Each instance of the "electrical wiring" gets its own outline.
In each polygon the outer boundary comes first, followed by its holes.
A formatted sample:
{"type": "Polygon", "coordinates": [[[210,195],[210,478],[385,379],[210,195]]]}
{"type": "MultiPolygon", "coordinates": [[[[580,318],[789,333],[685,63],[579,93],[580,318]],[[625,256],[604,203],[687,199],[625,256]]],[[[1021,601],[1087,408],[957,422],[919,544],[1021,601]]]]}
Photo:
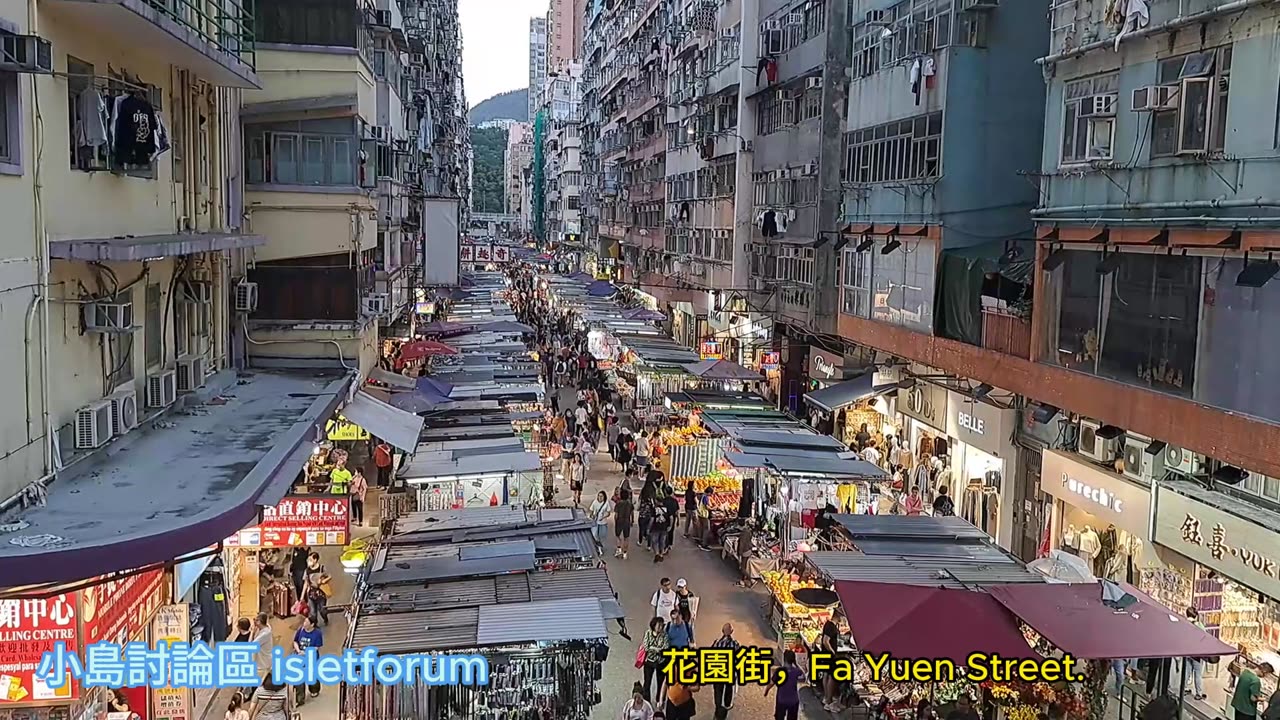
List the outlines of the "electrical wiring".
{"type": "Polygon", "coordinates": [[[278,344],[303,344],[307,343],[320,342],[332,344],[336,348],[339,361],[343,368],[352,372],[356,372],[358,368],[354,368],[348,365],[343,354],[341,346],[336,340],[287,339],[273,340],[256,340],[250,336],[246,318],[242,316],[241,321],[246,341],[253,345],[262,346],[278,344]]]}

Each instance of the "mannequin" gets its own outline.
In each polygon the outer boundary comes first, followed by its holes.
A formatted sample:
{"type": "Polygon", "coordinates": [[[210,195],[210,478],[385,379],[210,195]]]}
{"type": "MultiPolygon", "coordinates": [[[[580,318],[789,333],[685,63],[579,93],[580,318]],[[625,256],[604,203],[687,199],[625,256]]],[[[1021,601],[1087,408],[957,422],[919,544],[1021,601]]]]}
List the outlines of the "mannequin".
{"type": "Polygon", "coordinates": [[[1067,548],[1074,549],[1078,547],[1078,532],[1074,525],[1075,524],[1069,524],[1063,534],[1063,545],[1067,548]]]}
{"type": "Polygon", "coordinates": [[[1101,543],[1097,534],[1090,525],[1086,525],[1079,535],[1079,546],[1080,556],[1091,561],[1098,556],[1101,550],[1101,543]]]}

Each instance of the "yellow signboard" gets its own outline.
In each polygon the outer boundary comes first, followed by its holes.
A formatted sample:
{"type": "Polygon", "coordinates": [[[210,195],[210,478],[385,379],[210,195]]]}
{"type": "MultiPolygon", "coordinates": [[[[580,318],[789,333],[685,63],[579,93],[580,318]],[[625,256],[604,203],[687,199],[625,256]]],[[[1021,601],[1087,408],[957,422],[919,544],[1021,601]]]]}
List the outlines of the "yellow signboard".
{"type": "Polygon", "coordinates": [[[361,427],[340,416],[336,419],[328,421],[326,428],[326,435],[329,441],[357,441],[370,439],[370,434],[361,427]]]}

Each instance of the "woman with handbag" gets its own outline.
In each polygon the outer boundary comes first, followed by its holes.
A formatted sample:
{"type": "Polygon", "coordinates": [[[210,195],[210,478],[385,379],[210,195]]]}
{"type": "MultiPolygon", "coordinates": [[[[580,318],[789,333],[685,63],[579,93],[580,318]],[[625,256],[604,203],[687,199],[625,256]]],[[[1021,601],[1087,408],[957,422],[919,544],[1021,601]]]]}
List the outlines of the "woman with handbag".
{"type": "Polygon", "coordinates": [[[312,552],[308,559],[307,574],[307,585],[305,597],[312,618],[319,624],[328,625],[328,601],[332,594],[332,580],[320,562],[319,553],[312,552]]]}
{"type": "Polygon", "coordinates": [[[637,654],[637,668],[643,668],[643,688],[646,697],[654,698],[661,697],[663,686],[663,678],[662,669],[664,660],[663,655],[669,646],[665,619],[659,616],[655,616],[650,621],[637,654]],[[657,687],[652,686],[656,675],[657,687]],[[655,689],[656,693],[650,694],[655,689]]]}

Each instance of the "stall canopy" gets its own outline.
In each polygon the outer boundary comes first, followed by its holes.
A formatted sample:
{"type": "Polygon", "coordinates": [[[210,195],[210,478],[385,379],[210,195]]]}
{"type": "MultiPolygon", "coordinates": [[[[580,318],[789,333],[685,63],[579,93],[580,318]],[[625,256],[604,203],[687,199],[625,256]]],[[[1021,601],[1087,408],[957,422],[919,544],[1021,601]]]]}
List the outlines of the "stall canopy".
{"type": "Polygon", "coordinates": [[[448,382],[427,376],[417,378],[416,385],[419,392],[429,396],[433,395],[443,398],[448,398],[452,393],[454,388],[452,384],[448,382]]]}
{"type": "Polygon", "coordinates": [[[478,332],[507,333],[530,333],[534,331],[534,328],[526,324],[514,321],[505,320],[477,325],[475,329],[478,332]]]}
{"type": "Polygon", "coordinates": [[[628,320],[651,321],[657,321],[666,320],[665,315],[655,310],[643,307],[627,309],[621,313],[622,317],[628,320]]]}
{"type": "Polygon", "coordinates": [[[857,647],[862,652],[874,654],[887,653],[896,658],[945,658],[962,665],[973,652],[994,653],[1006,658],[1039,658],[1038,654],[1028,645],[1014,617],[987,593],[958,589],[872,582],[839,581],[835,585],[857,647]]]}
{"type": "Polygon", "coordinates": [[[456,355],[460,352],[452,346],[433,340],[419,340],[407,343],[401,346],[401,358],[406,361],[415,360],[424,357],[443,355],[456,355]]]}
{"type": "Polygon", "coordinates": [[[710,359],[690,364],[684,366],[687,372],[701,379],[715,381],[719,380],[738,381],[757,381],[763,379],[759,374],[737,363],[721,359],[710,359]]]}
{"type": "Polygon", "coordinates": [[[767,468],[784,475],[817,477],[815,476],[874,479],[888,477],[883,470],[871,463],[862,460],[841,458],[834,456],[825,456],[785,455],[781,454],[763,455],[732,452],[727,452],[724,457],[734,468],[767,468]]]}
{"type": "Polygon", "coordinates": [[[404,392],[392,394],[389,401],[391,405],[404,411],[417,414],[450,407],[454,404],[451,400],[434,393],[424,393],[420,391],[404,392]]]}
{"type": "Polygon", "coordinates": [[[862,399],[898,389],[897,383],[879,386],[873,386],[874,374],[869,372],[856,378],[837,383],[804,395],[804,401],[826,412],[835,412],[843,409],[862,399]]]}
{"type": "Polygon", "coordinates": [[[405,389],[412,390],[416,385],[415,379],[411,378],[379,368],[373,368],[370,372],[369,379],[375,382],[380,383],[394,389],[405,389]]]}
{"type": "Polygon", "coordinates": [[[342,416],[370,433],[405,451],[411,451],[416,448],[423,425],[423,419],[414,413],[403,410],[375,398],[363,391],[358,391],[352,400],[342,410],[342,416]]]}
{"type": "Polygon", "coordinates": [[[537,453],[527,452],[514,453],[488,454],[459,456],[452,459],[434,459],[414,460],[402,474],[408,483],[426,482],[445,477],[463,477],[485,475],[506,474],[541,470],[541,459],[537,453]]]}
{"type": "Polygon", "coordinates": [[[1076,657],[1087,659],[1204,657],[1234,655],[1237,651],[1129,585],[1120,585],[1135,601],[1120,611],[1103,601],[1104,583],[996,585],[986,588],[993,598],[1059,649],[1076,657]]]}
{"type": "Polygon", "coordinates": [[[610,282],[602,280],[598,280],[591,283],[588,287],[588,294],[594,297],[609,297],[617,293],[617,288],[610,282]]]}

